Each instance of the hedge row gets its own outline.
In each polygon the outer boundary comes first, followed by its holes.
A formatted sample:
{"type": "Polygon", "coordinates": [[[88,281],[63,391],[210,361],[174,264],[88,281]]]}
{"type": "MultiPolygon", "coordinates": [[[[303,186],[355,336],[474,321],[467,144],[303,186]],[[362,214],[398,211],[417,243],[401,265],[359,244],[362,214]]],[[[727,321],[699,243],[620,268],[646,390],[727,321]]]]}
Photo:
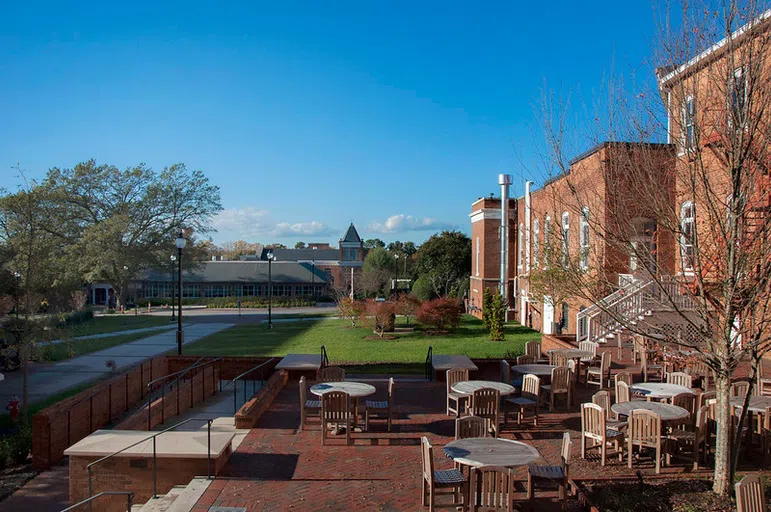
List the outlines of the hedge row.
{"type": "MultiPolygon", "coordinates": [[[[183,298],[182,305],[196,305],[205,306],[211,308],[238,308],[239,297],[220,297],[216,298],[183,298]]],[[[274,297],[272,300],[272,307],[299,307],[312,306],[316,304],[316,298],[308,297],[274,297]]],[[[268,305],[268,299],[263,297],[249,297],[240,299],[242,308],[266,308],[268,305]]],[[[146,299],[139,299],[139,308],[143,307],[149,302],[151,306],[172,306],[172,300],[168,298],[148,298],[146,299]]]]}

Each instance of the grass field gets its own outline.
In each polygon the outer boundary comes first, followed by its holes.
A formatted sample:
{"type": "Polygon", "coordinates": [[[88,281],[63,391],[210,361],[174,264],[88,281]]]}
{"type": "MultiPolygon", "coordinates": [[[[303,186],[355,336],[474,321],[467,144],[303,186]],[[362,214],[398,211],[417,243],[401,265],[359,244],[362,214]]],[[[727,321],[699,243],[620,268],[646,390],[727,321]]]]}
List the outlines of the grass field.
{"type": "Polygon", "coordinates": [[[161,317],[142,315],[126,315],[112,315],[95,317],[89,321],[66,328],[65,328],[55,334],[62,339],[72,337],[115,332],[132,329],[152,327],[170,325],[169,317],[161,317]]]}
{"type": "MultiPolygon", "coordinates": [[[[185,353],[191,355],[215,355],[230,356],[245,355],[268,356],[282,356],[288,353],[318,353],[321,345],[325,345],[331,361],[335,363],[412,363],[404,369],[409,373],[412,364],[424,363],[428,347],[432,346],[435,354],[465,354],[473,358],[500,358],[507,355],[511,357],[524,353],[525,342],[534,339],[540,339],[540,333],[516,324],[508,324],[505,329],[506,340],[502,342],[491,342],[480,320],[465,315],[459,329],[453,334],[432,335],[417,328],[414,332],[397,333],[394,340],[364,339],[373,334],[365,328],[351,328],[348,320],[316,320],[281,323],[275,323],[274,328],[269,330],[265,325],[239,325],[212,335],[186,346],[185,353]]],[[[403,328],[405,321],[399,317],[398,326],[403,328]]],[[[421,366],[414,366],[419,372],[421,366]]]]}
{"type": "Polygon", "coordinates": [[[114,346],[135,341],[153,335],[153,332],[144,332],[140,333],[126,334],[93,339],[77,340],[67,341],[51,345],[42,345],[38,346],[39,356],[40,360],[55,362],[104,349],[114,346]]]}

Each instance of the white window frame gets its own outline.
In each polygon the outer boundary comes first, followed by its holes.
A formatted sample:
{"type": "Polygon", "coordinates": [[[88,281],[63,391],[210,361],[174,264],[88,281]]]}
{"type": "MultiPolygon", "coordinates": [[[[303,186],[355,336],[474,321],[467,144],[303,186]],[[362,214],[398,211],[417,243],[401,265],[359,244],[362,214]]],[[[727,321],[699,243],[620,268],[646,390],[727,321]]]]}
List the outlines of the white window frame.
{"type": "Polygon", "coordinates": [[[586,271],[589,267],[589,208],[585,206],[581,210],[579,230],[579,236],[580,252],[579,256],[580,260],[580,268],[586,271]]]}
{"type": "Polygon", "coordinates": [[[680,210],[680,228],[681,232],[680,237],[681,266],[684,273],[692,273],[694,269],[693,270],[694,249],[692,240],[688,240],[685,234],[686,229],[686,225],[690,225],[691,238],[695,231],[695,203],[692,201],[686,201],[682,203],[680,210]],[[692,255],[689,262],[687,254],[689,247],[692,255]],[[690,216],[685,215],[690,211],[690,216]]]}
{"type": "Polygon", "coordinates": [[[687,95],[682,107],[681,140],[683,152],[695,149],[696,138],[695,129],[696,101],[693,95],[687,95]],[[690,129],[690,137],[689,134],[689,127],[690,129]]]}
{"type": "Polygon", "coordinates": [[[551,224],[551,218],[548,214],[545,216],[544,227],[544,269],[547,269],[549,264],[549,260],[551,256],[551,242],[550,238],[551,224]]]}
{"type": "Polygon", "coordinates": [[[728,91],[728,96],[727,100],[728,106],[728,118],[729,126],[732,126],[734,117],[739,117],[740,121],[739,128],[746,128],[747,112],[747,91],[746,70],[743,66],[737,67],[739,68],[734,69],[731,80],[727,87],[728,91]],[[743,87],[743,95],[741,107],[741,112],[738,112],[735,91],[736,91],[737,79],[740,79],[743,87]]]}
{"type": "Polygon", "coordinates": [[[524,258],[523,256],[524,252],[524,226],[520,222],[518,230],[518,236],[517,259],[517,267],[521,270],[523,266],[523,262],[524,258]]]}
{"type": "Polygon", "coordinates": [[[533,265],[537,268],[539,264],[540,250],[540,226],[539,219],[535,218],[533,222],[533,230],[532,251],[533,265]]]}
{"type": "Polygon", "coordinates": [[[570,225],[569,212],[563,212],[561,217],[562,237],[562,265],[566,268],[569,264],[569,256],[570,234],[570,225]]]}

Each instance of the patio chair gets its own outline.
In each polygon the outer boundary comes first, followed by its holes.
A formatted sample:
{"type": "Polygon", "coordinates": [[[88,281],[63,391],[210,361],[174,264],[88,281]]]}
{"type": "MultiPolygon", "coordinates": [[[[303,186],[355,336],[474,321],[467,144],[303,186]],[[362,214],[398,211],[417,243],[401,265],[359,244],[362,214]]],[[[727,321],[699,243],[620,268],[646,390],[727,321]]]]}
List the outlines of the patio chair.
{"type": "Polygon", "coordinates": [[[643,375],[643,382],[663,382],[664,378],[664,365],[650,362],[649,360],[650,356],[647,347],[644,347],[641,353],[641,371],[643,375]]]}
{"type": "Polygon", "coordinates": [[[540,386],[541,391],[549,396],[549,409],[552,413],[555,408],[556,397],[560,395],[564,395],[566,399],[566,408],[569,409],[572,402],[572,373],[567,366],[563,366],[552,369],[551,374],[551,380],[550,384],[540,386]]]}
{"type": "Polygon", "coordinates": [[[618,419],[615,414],[612,413],[611,409],[610,396],[608,391],[602,390],[595,393],[592,397],[592,403],[601,406],[605,412],[606,422],[606,427],[612,429],[619,431],[627,427],[627,422],[618,419]]]}
{"type": "Polygon", "coordinates": [[[343,368],[335,366],[328,366],[321,369],[319,373],[319,379],[318,379],[320,383],[331,382],[340,382],[345,381],[345,371],[343,368]]]}
{"type": "Polygon", "coordinates": [[[528,355],[517,356],[516,363],[517,365],[534,364],[536,363],[536,359],[534,356],[528,355]]]}
{"type": "Polygon", "coordinates": [[[763,460],[764,467],[768,467],[768,460],[771,456],[771,407],[766,408],[762,419],[761,438],[761,447],[764,457],[764,462],[763,460]]]}
{"type": "Polygon", "coordinates": [[[617,343],[617,358],[620,362],[623,358],[623,350],[629,348],[633,364],[635,364],[636,360],[635,345],[634,338],[622,335],[620,333],[616,335],[617,343]]]}
{"type": "Polygon", "coordinates": [[[529,464],[528,469],[527,494],[528,501],[534,499],[534,492],[536,485],[547,482],[552,485],[555,484],[559,487],[559,497],[564,511],[566,503],[568,483],[571,446],[571,441],[569,433],[565,432],[563,436],[560,454],[560,464],[555,466],[529,464]]]}
{"type": "Polygon", "coordinates": [[[538,414],[540,387],[540,379],[536,376],[532,374],[526,374],[523,379],[521,397],[507,398],[504,403],[504,424],[507,424],[508,414],[508,410],[509,404],[517,409],[517,422],[520,426],[525,416],[526,411],[532,410],[533,414],[534,425],[538,425],[538,414]]]}
{"type": "Polygon", "coordinates": [[[654,412],[643,409],[631,410],[628,421],[627,442],[628,467],[632,469],[633,450],[636,445],[641,450],[649,448],[654,450],[655,464],[655,470],[656,474],[660,474],[661,464],[661,456],[666,452],[661,448],[666,447],[666,438],[662,439],[661,419],[659,415],[654,412]]]}
{"type": "Polygon", "coordinates": [[[531,340],[526,343],[525,348],[525,355],[528,355],[534,357],[536,363],[544,363],[548,362],[548,358],[543,358],[542,353],[542,345],[540,341],[536,340],[531,340]]]}
{"type": "Polygon", "coordinates": [[[690,453],[692,460],[694,472],[699,469],[699,459],[702,454],[706,464],[706,446],[704,450],[701,446],[706,444],[707,426],[708,407],[705,405],[698,410],[695,417],[696,419],[694,428],[690,428],[682,426],[672,428],[667,437],[670,444],[669,449],[671,454],[675,456],[679,456],[685,453],[690,453]]]}
{"type": "Polygon", "coordinates": [[[739,482],[735,484],[735,491],[737,508],[737,512],[767,512],[767,508],[764,489],[762,482],[757,475],[747,475],[739,482]]]}
{"type": "Polygon", "coordinates": [[[322,406],[321,410],[322,428],[322,445],[326,445],[329,423],[334,424],[339,428],[342,424],[345,427],[346,445],[351,446],[351,429],[352,417],[350,396],[346,392],[332,391],[322,395],[322,406]]]}
{"type": "Polygon", "coordinates": [[[591,366],[595,365],[600,361],[597,361],[597,351],[599,347],[598,343],[590,341],[584,341],[579,343],[579,350],[587,351],[593,353],[592,357],[588,358],[581,358],[580,363],[586,366],[591,366]]]}
{"type": "Polygon", "coordinates": [[[758,374],[757,389],[757,393],[762,396],[766,396],[771,395],[771,377],[769,377],[765,374],[763,366],[764,366],[764,362],[762,358],[758,365],[758,374]]]}
{"type": "Polygon", "coordinates": [[[601,454],[601,465],[606,466],[607,450],[608,445],[612,445],[619,456],[619,460],[622,461],[623,453],[620,444],[624,437],[623,433],[617,430],[607,428],[605,417],[605,413],[600,406],[592,403],[585,403],[581,405],[581,421],[582,427],[581,450],[581,457],[585,460],[587,451],[591,449],[598,449],[601,454]],[[592,445],[587,445],[587,440],[592,441],[592,445]]]}
{"type": "Polygon", "coordinates": [[[488,512],[511,512],[515,509],[513,508],[514,494],[514,475],[512,469],[495,466],[484,466],[482,467],[473,469],[474,474],[473,479],[474,484],[472,494],[477,494],[471,498],[475,504],[473,510],[488,512]]]}
{"type": "Polygon", "coordinates": [[[710,391],[705,391],[697,395],[697,399],[696,408],[697,410],[708,403],[708,401],[716,399],[716,390],[710,391]]]}
{"type": "Polygon", "coordinates": [[[695,414],[697,410],[696,405],[697,405],[698,397],[692,393],[681,393],[674,396],[671,401],[672,405],[678,406],[686,409],[689,413],[689,418],[683,421],[683,424],[692,427],[695,420],[695,414]]]}
{"type": "Polygon", "coordinates": [[[705,391],[709,391],[714,385],[714,378],[712,372],[704,361],[695,361],[688,365],[685,371],[695,379],[701,379],[701,388],[705,391]]]}
{"type": "Polygon", "coordinates": [[[309,411],[315,416],[318,415],[320,418],[321,404],[321,400],[312,400],[307,398],[307,390],[305,377],[301,376],[299,383],[300,407],[300,430],[304,430],[309,411]]]}
{"type": "Polygon", "coordinates": [[[737,381],[732,384],[730,390],[730,397],[745,397],[747,393],[750,388],[750,383],[747,381],[737,381]]]}
{"type": "Polygon", "coordinates": [[[614,382],[624,381],[630,387],[633,383],[633,378],[631,373],[627,371],[622,371],[614,374],[614,382]]]}
{"type": "Polygon", "coordinates": [[[455,438],[456,440],[460,439],[480,437],[488,437],[489,433],[489,421],[485,418],[477,416],[467,416],[465,417],[456,419],[455,438]]]}
{"type": "Polygon", "coordinates": [[[474,391],[471,400],[469,412],[471,416],[482,418],[488,420],[488,427],[493,431],[494,437],[498,438],[499,431],[500,394],[498,390],[491,388],[482,388],[474,391]]]}
{"type": "Polygon", "coordinates": [[[666,383],[673,384],[683,386],[688,388],[692,388],[692,376],[686,373],[682,372],[671,372],[666,374],[666,383]]]}
{"type": "Polygon", "coordinates": [[[469,373],[467,368],[453,368],[446,371],[446,388],[447,392],[446,413],[448,415],[455,412],[456,418],[459,417],[463,407],[463,402],[468,401],[468,396],[466,395],[456,393],[451,390],[451,387],[456,383],[469,380],[469,373]],[[450,405],[453,400],[455,402],[455,406],[450,405]]]}
{"type": "Polygon", "coordinates": [[[563,352],[558,351],[554,351],[549,354],[549,364],[553,366],[560,367],[567,367],[569,359],[563,352]]]}
{"type": "Polygon", "coordinates": [[[515,394],[518,394],[521,388],[522,383],[521,379],[521,375],[519,373],[517,379],[512,379],[511,374],[511,368],[508,362],[503,358],[500,363],[500,378],[501,382],[512,385],[515,389],[515,394]]]}
{"type": "Polygon", "coordinates": [[[388,382],[387,391],[387,399],[383,401],[366,400],[365,405],[365,430],[369,431],[369,423],[370,415],[380,416],[385,415],[387,419],[387,431],[391,432],[394,395],[394,378],[390,377],[388,382]]]}
{"type": "Polygon", "coordinates": [[[615,403],[621,403],[628,402],[632,400],[630,389],[628,384],[622,380],[616,381],[615,398],[615,403]]]}
{"type": "Polygon", "coordinates": [[[429,505],[429,512],[437,508],[455,508],[461,505],[464,512],[468,507],[469,486],[467,478],[459,469],[435,470],[434,466],[433,447],[425,436],[421,438],[422,466],[422,506],[429,505]],[[447,495],[452,494],[454,499],[452,504],[444,505],[436,505],[435,500],[437,494],[447,495]]]}
{"type": "Polygon", "coordinates": [[[588,367],[586,373],[586,382],[587,386],[592,385],[596,385],[603,389],[606,379],[609,383],[610,377],[610,373],[611,355],[609,351],[605,351],[601,354],[600,365],[596,367],[588,367]]]}

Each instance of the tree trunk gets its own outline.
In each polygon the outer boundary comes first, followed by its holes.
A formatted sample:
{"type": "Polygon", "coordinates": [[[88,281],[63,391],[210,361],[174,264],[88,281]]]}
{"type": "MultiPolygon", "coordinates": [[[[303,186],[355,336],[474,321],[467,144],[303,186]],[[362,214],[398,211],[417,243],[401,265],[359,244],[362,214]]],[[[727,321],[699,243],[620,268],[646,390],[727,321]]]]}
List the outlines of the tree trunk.
{"type": "Polygon", "coordinates": [[[730,378],[721,372],[716,372],[715,378],[716,392],[716,415],[717,433],[715,447],[715,461],[713,491],[720,495],[726,495],[730,492],[731,484],[730,478],[731,454],[731,425],[732,419],[730,403],[730,378]]]}

